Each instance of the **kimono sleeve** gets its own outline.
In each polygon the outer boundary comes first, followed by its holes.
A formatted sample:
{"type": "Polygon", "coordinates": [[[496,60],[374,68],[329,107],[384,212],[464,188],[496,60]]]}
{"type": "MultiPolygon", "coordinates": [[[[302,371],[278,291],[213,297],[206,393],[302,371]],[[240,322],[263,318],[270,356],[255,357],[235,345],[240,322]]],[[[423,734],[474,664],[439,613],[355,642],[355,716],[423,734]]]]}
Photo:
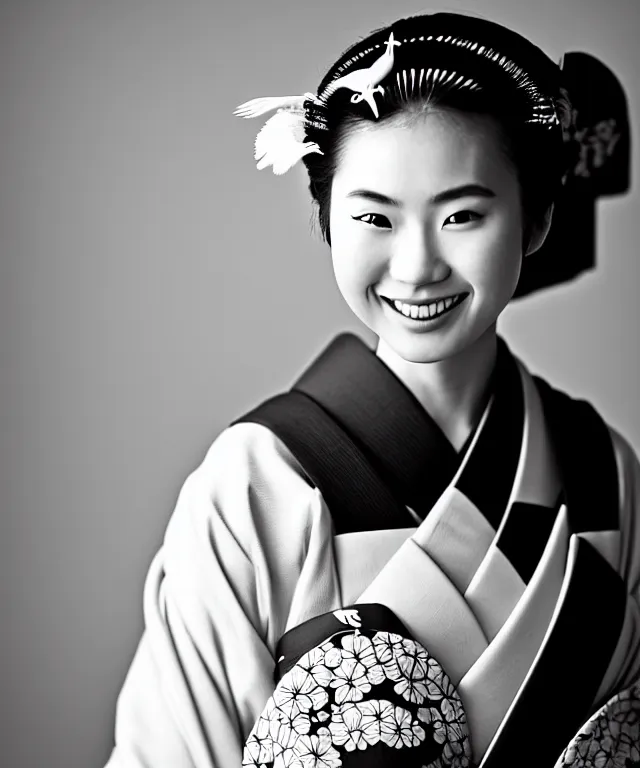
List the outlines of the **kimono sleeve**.
{"type": "Polygon", "coordinates": [[[161,548],[150,566],[144,589],[144,632],[117,702],[114,748],[106,768],[240,768],[244,741],[273,690],[274,647],[285,628],[294,596],[314,541],[317,550],[331,533],[331,520],[317,490],[310,485],[294,458],[269,429],[253,424],[237,424],[224,431],[213,444],[200,467],[188,477],[181,490],[161,548]]]}

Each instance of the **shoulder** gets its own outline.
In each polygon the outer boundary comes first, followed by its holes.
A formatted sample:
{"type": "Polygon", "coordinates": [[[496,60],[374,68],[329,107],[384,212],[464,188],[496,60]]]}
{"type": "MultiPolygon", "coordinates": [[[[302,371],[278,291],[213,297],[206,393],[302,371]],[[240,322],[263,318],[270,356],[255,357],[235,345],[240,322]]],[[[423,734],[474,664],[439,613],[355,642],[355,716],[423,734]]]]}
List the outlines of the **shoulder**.
{"type": "Polygon", "coordinates": [[[587,399],[579,396],[569,395],[564,403],[569,403],[570,399],[581,404],[580,408],[575,409],[572,418],[568,420],[569,432],[575,434],[566,441],[582,440],[580,450],[584,449],[589,452],[589,464],[593,471],[590,482],[598,482],[598,466],[600,461],[608,463],[612,460],[606,455],[612,450],[614,462],[611,467],[617,481],[618,511],[619,548],[615,558],[617,570],[624,579],[630,592],[640,599],[640,463],[636,452],[628,439],[605,418],[598,407],[587,399]],[[602,437],[601,445],[596,446],[588,443],[594,435],[602,437]],[[594,414],[600,423],[594,431],[592,418],[594,414]],[[591,428],[581,423],[581,419],[592,423],[591,428]],[[584,405],[588,403],[589,409],[585,409],[584,405]]]}
{"type": "Polygon", "coordinates": [[[299,462],[279,437],[267,427],[253,422],[241,422],[225,428],[212,443],[205,456],[201,465],[196,471],[203,481],[212,481],[218,486],[222,475],[232,474],[237,481],[252,482],[271,479],[274,477],[307,489],[312,486],[299,462]]]}
{"type": "Polygon", "coordinates": [[[308,540],[312,528],[322,518],[324,527],[330,526],[330,516],[318,489],[310,482],[300,464],[282,441],[268,428],[258,424],[244,422],[225,428],[212,443],[199,466],[188,476],[182,487],[171,524],[184,526],[185,522],[203,532],[207,530],[211,545],[231,538],[255,564],[261,560],[273,561],[287,556],[287,551],[296,559],[308,540]]]}
{"type": "Polygon", "coordinates": [[[619,493],[620,498],[619,517],[621,541],[619,570],[627,585],[630,593],[640,605],[640,463],[636,452],[625,437],[612,427],[608,426],[615,452],[618,471],[619,493]]]}
{"type": "Polygon", "coordinates": [[[214,440],[201,463],[185,480],[165,533],[162,550],[162,560],[165,573],[180,574],[172,579],[189,586],[183,592],[186,600],[193,601],[199,595],[205,604],[213,587],[218,597],[230,589],[246,615],[255,617],[255,622],[271,648],[284,629],[305,563],[311,553],[327,549],[326,544],[332,537],[332,523],[329,511],[318,490],[308,482],[302,469],[283,443],[268,428],[252,423],[240,423],[227,428],[214,440]]]}
{"type": "Polygon", "coordinates": [[[640,598],[640,462],[637,454],[630,442],[619,430],[615,428],[594,408],[603,422],[611,442],[617,471],[619,512],[618,518],[620,535],[619,570],[629,587],[630,591],[640,598]]]}
{"type": "Polygon", "coordinates": [[[266,427],[248,421],[225,428],[216,438],[207,451],[202,462],[187,479],[185,487],[207,497],[220,513],[227,515],[231,509],[247,506],[269,512],[271,517],[278,516],[283,505],[288,508],[308,502],[319,493],[308,478],[299,462],[279,437],[266,427]]]}
{"type": "MultiPolygon", "coordinates": [[[[619,473],[619,478],[622,483],[628,486],[633,477],[637,472],[640,465],[637,453],[632,446],[627,438],[611,425],[607,423],[607,427],[610,435],[616,457],[619,473]]],[[[631,487],[627,487],[626,491],[631,491],[631,487]]]]}
{"type": "Polygon", "coordinates": [[[559,428],[575,427],[575,435],[581,435],[586,430],[585,434],[591,435],[598,434],[602,437],[606,436],[610,439],[621,479],[623,474],[627,475],[630,468],[638,461],[636,453],[627,439],[609,423],[597,405],[589,399],[579,394],[567,392],[539,375],[531,374],[521,362],[520,364],[525,374],[532,378],[544,405],[549,407],[548,412],[545,408],[545,416],[559,423],[554,425],[559,428]]]}
{"type": "Polygon", "coordinates": [[[631,528],[638,529],[634,532],[637,537],[640,530],[640,486],[640,463],[637,453],[626,438],[612,426],[608,425],[610,435],[614,450],[618,472],[619,491],[621,512],[621,529],[631,535],[631,528]]]}
{"type": "Polygon", "coordinates": [[[566,450],[579,449],[578,453],[585,450],[586,457],[592,465],[601,461],[608,461],[607,454],[612,450],[617,475],[619,504],[621,512],[621,530],[630,524],[629,515],[637,516],[640,505],[640,463],[636,452],[627,438],[610,423],[595,403],[579,394],[567,392],[550,384],[543,378],[535,376],[538,391],[545,406],[545,416],[550,428],[557,434],[566,450]],[[593,437],[599,438],[598,445],[593,444],[593,437]]]}

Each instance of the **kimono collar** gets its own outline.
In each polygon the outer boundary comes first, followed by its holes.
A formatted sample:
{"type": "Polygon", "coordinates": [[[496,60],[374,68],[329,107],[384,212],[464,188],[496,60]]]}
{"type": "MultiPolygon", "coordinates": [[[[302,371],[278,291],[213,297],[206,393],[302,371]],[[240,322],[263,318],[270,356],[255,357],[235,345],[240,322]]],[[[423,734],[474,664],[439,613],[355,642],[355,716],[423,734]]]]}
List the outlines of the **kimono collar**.
{"type": "MultiPolygon", "coordinates": [[[[440,428],[411,392],[365,343],[354,334],[345,333],[337,336],[303,373],[292,388],[314,400],[335,419],[365,455],[397,498],[410,507],[421,517],[425,516],[455,475],[465,451],[458,454],[440,428]]],[[[465,491],[483,495],[483,508],[504,508],[515,470],[521,441],[524,408],[521,383],[516,363],[503,340],[499,339],[497,363],[494,374],[494,399],[488,419],[465,472],[465,491]],[[502,466],[505,483],[495,482],[489,490],[481,480],[488,468],[489,462],[493,471],[502,466]],[[499,452],[507,464],[495,462],[499,452]]]]}

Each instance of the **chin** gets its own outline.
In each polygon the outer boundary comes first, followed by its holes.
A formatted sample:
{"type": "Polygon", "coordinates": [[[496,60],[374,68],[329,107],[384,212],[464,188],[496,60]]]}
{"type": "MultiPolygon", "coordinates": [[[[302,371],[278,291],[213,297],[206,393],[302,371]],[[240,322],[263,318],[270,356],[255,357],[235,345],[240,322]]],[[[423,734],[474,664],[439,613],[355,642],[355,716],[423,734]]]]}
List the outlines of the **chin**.
{"type": "Polygon", "coordinates": [[[435,334],[419,336],[413,338],[391,333],[385,333],[379,337],[396,355],[407,362],[421,364],[439,362],[459,354],[465,347],[464,339],[454,338],[439,337],[435,334]]]}

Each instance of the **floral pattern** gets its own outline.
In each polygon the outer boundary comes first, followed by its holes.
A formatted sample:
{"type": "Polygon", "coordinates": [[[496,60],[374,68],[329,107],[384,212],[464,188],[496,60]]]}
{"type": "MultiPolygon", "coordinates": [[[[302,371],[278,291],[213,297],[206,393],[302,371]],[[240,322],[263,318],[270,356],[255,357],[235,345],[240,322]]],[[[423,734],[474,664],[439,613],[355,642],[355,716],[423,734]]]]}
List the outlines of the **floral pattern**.
{"type": "Polygon", "coordinates": [[[640,682],[635,686],[625,689],[612,698],[592,716],[564,751],[555,768],[640,768],[640,682]]]}
{"type": "Polygon", "coordinates": [[[436,660],[419,643],[398,634],[359,627],[352,610],[344,629],[302,655],[283,676],[247,739],[242,764],[248,768],[338,768],[349,765],[349,757],[370,750],[388,754],[394,765],[398,749],[413,757],[411,765],[433,768],[467,768],[470,764],[471,750],[464,711],[454,687],[436,660]]]}
{"type": "Polygon", "coordinates": [[[581,126],[577,109],[572,109],[563,125],[563,137],[567,145],[572,146],[576,151],[576,160],[572,172],[575,177],[589,178],[605,165],[614,155],[618,144],[622,136],[621,130],[616,119],[612,118],[601,120],[594,125],[581,126]]]}
{"type": "MultiPolygon", "coordinates": [[[[393,631],[381,631],[365,626],[353,608],[336,617],[340,629],[316,635],[316,639],[334,633],[299,657],[292,651],[281,678],[245,744],[242,765],[246,768],[337,768],[375,764],[402,765],[406,768],[472,768],[470,741],[465,713],[454,685],[435,659],[419,643],[393,631]]],[[[618,693],[591,716],[563,752],[553,768],[640,768],[640,682],[618,693]]]]}

